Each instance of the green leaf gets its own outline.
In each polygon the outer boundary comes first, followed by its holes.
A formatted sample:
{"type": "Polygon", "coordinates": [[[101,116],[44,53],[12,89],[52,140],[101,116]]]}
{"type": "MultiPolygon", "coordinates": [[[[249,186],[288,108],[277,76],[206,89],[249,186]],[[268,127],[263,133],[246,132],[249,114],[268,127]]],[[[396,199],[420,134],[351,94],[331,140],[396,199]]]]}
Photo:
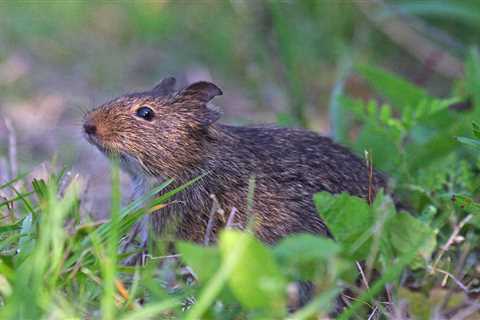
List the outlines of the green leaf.
{"type": "Polygon", "coordinates": [[[436,246],[436,234],[434,230],[409,214],[405,213],[398,213],[388,220],[385,226],[389,244],[392,246],[398,256],[406,254],[413,250],[417,250],[415,259],[410,262],[410,266],[415,269],[425,266],[425,261],[429,260],[436,246]]]}
{"type": "Polygon", "coordinates": [[[477,48],[471,48],[468,55],[467,59],[465,63],[465,87],[467,96],[473,97],[473,102],[476,109],[480,104],[480,56],[477,48]]]}
{"type": "Polygon", "coordinates": [[[229,277],[229,285],[233,293],[243,306],[249,309],[266,308],[271,308],[281,310],[285,300],[285,286],[286,282],[279,270],[273,257],[269,250],[252,235],[252,234],[229,230],[225,230],[220,236],[219,245],[223,260],[226,261],[229,255],[241,241],[247,241],[245,249],[229,277]]]}
{"type": "Polygon", "coordinates": [[[421,292],[416,292],[409,290],[406,288],[400,287],[398,292],[399,298],[408,302],[409,307],[409,311],[418,319],[425,319],[423,320],[431,319],[430,316],[432,310],[430,302],[428,298],[421,292]]]}
{"type": "Polygon", "coordinates": [[[314,195],[314,201],[318,212],[335,238],[347,251],[351,255],[357,260],[361,260],[367,257],[370,249],[371,239],[371,227],[374,222],[373,216],[368,205],[363,199],[343,193],[339,195],[335,195],[325,192],[321,192],[314,195]]]}
{"type": "Polygon", "coordinates": [[[478,151],[480,151],[480,142],[479,140],[463,137],[457,137],[458,141],[464,144],[474,148],[478,151]]]}
{"type": "Polygon", "coordinates": [[[42,179],[33,179],[32,184],[32,186],[40,201],[45,201],[48,196],[48,187],[46,182],[42,179]]]}
{"type": "Polygon", "coordinates": [[[287,318],[289,320],[317,319],[329,319],[328,315],[328,311],[332,310],[332,306],[334,305],[336,297],[339,295],[341,290],[338,288],[334,288],[323,292],[319,295],[314,298],[310,303],[287,318]]]}
{"type": "Polygon", "coordinates": [[[338,254],[340,250],[339,244],[330,239],[317,236],[310,234],[298,234],[285,237],[274,249],[274,253],[277,258],[286,260],[293,259],[297,261],[312,261],[310,260],[319,261],[327,260],[338,254]],[[301,255],[297,254],[301,251],[301,255]]]}
{"type": "Polygon", "coordinates": [[[469,146],[472,147],[478,151],[480,151],[480,127],[476,122],[472,122],[472,131],[476,139],[469,138],[463,137],[457,137],[457,140],[464,144],[469,146]]]}
{"type": "Polygon", "coordinates": [[[466,211],[467,212],[473,215],[473,219],[470,220],[470,223],[479,228],[480,228],[480,204],[475,201],[470,197],[461,195],[455,195],[452,197],[452,201],[456,207],[466,211]]]}
{"type": "Polygon", "coordinates": [[[356,67],[358,71],[368,82],[375,90],[389,100],[393,105],[401,110],[408,106],[415,106],[424,100],[434,100],[426,92],[426,91],[416,86],[394,74],[385,71],[381,69],[366,65],[360,65],[356,67]]]}
{"type": "Polygon", "coordinates": [[[171,300],[166,300],[155,303],[150,303],[145,305],[140,308],[137,308],[120,318],[122,320],[158,319],[164,318],[161,314],[181,305],[181,303],[176,299],[169,299],[171,300]]]}
{"type": "Polygon", "coordinates": [[[355,142],[355,148],[358,153],[361,153],[366,150],[371,153],[373,160],[374,166],[379,169],[388,172],[394,172],[399,166],[401,159],[398,146],[401,139],[401,133],[393,127],[382,127],[370,122],[363,127],[355,142]]]}
{"type": "Polygon", "coordinates": [[[324,238],[310,234],[295,234],[287,237],[275,246],[273,252],[277,260],[282,267],[282,270],[288,270],[292,275],[292,280],[312,280],[316,275],[326,279],[326,274],[334,268],[335,274],[340,271],[336,262],[341,249],[339,244],[330,239],[324,238]]]}
{"type": "Polygon", "coordinates": [[[453,24],[455,20],[458,22],[471,24],[471,26],[475,28],[480,26],[480,15],[479,10],[480,8],[477,1],[452,1],[446,0],[442,1],[430,0],[423,0],[421,1],[411,1],[397,2],[397,4],[392,11],[390,7],[381,15],[383,19],[388,19],[392,14],[395,15],[400,12],[404,14],[426,17],[437,18],[443,21],[452,21],[453,24]]]}
{"type": "Polygon", "coordinates": [[[472,129],[474,136],[478,139],[480,139],[480,126],[477,122],[473,121],[472,124],[472,129]]]}
{"type": "Polygon", "coordinates": [[[177,242],[177,248],[179,252],[182,256],[182,260],[189,266],[193,269],[200,283],[204,283],[210,279],[215,273],[218,269],[221,263],[221,259],[220,254],[217,248],[211,247],[207,247],[187,242],[179,241],[181,242],[177,242]]]}

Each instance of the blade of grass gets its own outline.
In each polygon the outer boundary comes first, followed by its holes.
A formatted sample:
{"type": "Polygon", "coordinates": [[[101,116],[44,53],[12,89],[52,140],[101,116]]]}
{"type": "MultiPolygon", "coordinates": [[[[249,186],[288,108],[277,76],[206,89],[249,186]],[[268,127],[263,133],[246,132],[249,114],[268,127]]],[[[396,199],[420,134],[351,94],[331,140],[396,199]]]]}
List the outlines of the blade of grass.
{"type": "Polygon", "coordinates": [[[346,54],[342,58],[337,69],[337,81],[336,81],[331,94],[329,104],[329,109],[331,130],[331,134],[334,140],[344,143],[348,142],[349,124],[349,120],[348,113],[341,103],[340,97],[343,95],[345,83],[352,68],[352,60],[351,56],[346,54]]]}
{"type": "Polygon", "coordinates": [[[134,311],[130,312],[124,316],[119,319],[123,320],[130,320],[151,319],[156,318],[163,312],[176,307],[180,305],[179,301],[175,299],[170,300],[162,301],[158,303],[150,304],[146,305],[146,306],[134,311]]]}
{"type": "Polygon", "coordinates": [[[9,181],[2,185],[0,185],[0,190],[8,187],[21,180],[27,176],[28,174],[29,173],[24,173],[17,176],[17,177],[9,181]]]}
{"type": "Polygon", "coordinates": [[[201,319],[204,314],[225,285],[239,261],[244,254],[244,252],[248,245],[250,240],[249,235],[245,233],[234,250],[231,251],[225,259],[217,273],[213,277],[202,291],[196,304],[192,308],[185,318],[187,320],[192,320],[201,319]]]}
{"type": "Polygon", "coordinates": [[[13,224],[11,224],[0,226],[0,234],[15,231],[20,230],[21,228],[21,227],[24,217],[13,224]]]}
{"type": "Polygon", "coordinates": [[[336,289],[330,290],[322,294],[317,297],[306,306],[296,312],[287,319],[293,320],[297,320],[310,319],[317,315],[319,311],[331,310],[331,305],[333,300],[337,297],[341,290],[337,288],[336,289]]]}
{"type": "Polygon", "coordinates": [[[112,179],[111,186],[112,190],[111,221],[110,226],[111,226],[107,241],[107,249],[106,254],[100,262],[103,279],[103,293],[101,303],[102,318],[108,320],[112,320],[116,318],[115,293],[115,283],[117,272],[117,255],[119,239],[119,226],[121,206],[120,175],[120,171],[117,159],[113,159],[111,166],[111,175],[112,179]]]}
{"type": "Polygon", "coordinates": [[[139,209],[143,206],[151,199],[161,191],[165,189],[167,187],[174,181],[173,179],[169,179],[158,186],[149,191],[147,194],[135,200],[126,207],[124,208],[122,212],[122,216],[128,214],[128,213],[139,209]]]}
{"type": "Polygon", "coordinates": [[[15,202],[19,200],[22,200],[22,198],[27,197],[33,194],[35,192],[27,192],[29,193],[22,194],[10,199],[8,199],[2,202],[0,202],[0,208],[7,205],[15,202]]]}
{"type": "Polygon", "coordinates": [[[26,195],[21,194],[19,191],[12,187],[12,188],[19,199],[17,200],[21,200],[21,201],[24,205],[30,214],[35,214],[34,206],[33,205],[29,200],[26,195]]]}

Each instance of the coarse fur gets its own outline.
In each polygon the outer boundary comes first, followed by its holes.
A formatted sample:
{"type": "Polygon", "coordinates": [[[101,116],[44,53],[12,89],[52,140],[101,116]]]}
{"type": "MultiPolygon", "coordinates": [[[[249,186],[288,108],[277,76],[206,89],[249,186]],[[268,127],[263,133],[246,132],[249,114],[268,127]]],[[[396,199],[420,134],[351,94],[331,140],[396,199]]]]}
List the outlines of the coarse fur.
{"type": "Polygon", "coordinates": [[[211,239],[215,240],[219,230],[225,226],[229,213],[235,208],[234,224],[244,229],[252,217],[247,216],[247,201],[250,177],[255,177],[253,204],[250,212],[255,222],[252,227],[259,239],[269,244],[273,244],[288,234],[305,232],[329,236],[329,232],[314,208],[313,196],[316,192],[325,191],[335,194],[345,192],[367,199],[370,187],[376,190],[385,186],[385,178],[374,170],[373,178],[369,180],[369,170],[362,160],[330,139],[307,130],[269,126],[254,126],[240,127],[217,123],[220,114],[206,105],[212,98],[223,93],[216,85],[208,82],[198,82],[176,92],[174,88],[175,82],[174,78],[167,78],[150,91],[125,95],[106,103],[86,115],[84,127],[87,139],[105,153],[118,155],[123,169],[133,178],[137,197],[169,177],[174,179],[173,188],[200,176],[204,177],[185,190],[175,195],[171,204],[152,215],[151,220],[143,222],[142,229],[145,236],[147,226],[152,226],[155,233],[162,234],[168,225],[174,225],[176,237],[197,242],[204,241],[214,197],[225,214],[217,213],[213,219],[211,239]],[[146,120],[136,114],[138,109],[145,105],[154,111],[154,119],[146,120]]]}

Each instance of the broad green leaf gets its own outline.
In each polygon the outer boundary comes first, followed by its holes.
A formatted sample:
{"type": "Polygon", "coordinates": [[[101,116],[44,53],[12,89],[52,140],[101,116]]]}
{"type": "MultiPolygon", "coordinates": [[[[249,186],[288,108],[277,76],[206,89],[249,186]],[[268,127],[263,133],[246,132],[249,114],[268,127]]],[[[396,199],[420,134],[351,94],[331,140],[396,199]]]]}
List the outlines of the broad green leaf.
{"type": "Polygon", "coordinates": [[[410,144],[405,147],[406,151],[408,165],[411,172],[415,172],[420,169],[425,167],[437,160],[441,159],[449,154],[458,147],[458,143],[454,137],[458,131],[456,127],[451,127],[440,132],[436,132],[427,142],[419,144],[410,144]]]}
{"type": "Polygon", "coordinates": [[[368,82],[374,89],[390,101],[392,105],[400,110],[408,106],[415,106],[424,100],[434,100],[426,92],[426,91],[395,75],[384,70],[374,67],[366,65],[361,65],[356,68],[359,72],[368,82]]]}
{"type": "Polygon", "coordinates": [[[204,283],[209,280],[212,276],[218,269],[220,265],[221,261],[220,253],[217,248],[213,247],[208,247],[195,244],[188,242],[182,242],[177,242],[177,248],[179,252],[182,256],[182,260],[189,266],[191,267],[197,276],[200,283],[204,283]]]}
{"type": "Polygon", "coordinates": [[[389,243],[393,248],[397,256],[405,255],[413,250],[417,250],[416,257],[410,264],[412,268],[417,269],[425,266],[425,262],[429,260],[436,246],[436,234],[434,230],[414,217],[407,213],[398,213],[387,221],[385,228],[386,228],[386,235],[389,243]],[[417,246],[420,242],[421,246],[417,246]]]}
{"type": "Polygon", "coordinates": [[[317,211],[325,222],[330,231],[333,235],[334,239],[340,243],[354,258],[360,260],[366,258],[370,250],[371,238],[371,228],[374,222],[373,216],[367,203],[362,199],[343,193],[339,195],[335,195],[325,192],[315,194],[314,199],[317,211]]]}
{"type": "Polygon", "coordinates": [[[316,261],[327,260],[337,255],[340,251],[339,244],[330,239],[310,234],[298,234],[289,236],[282,240],[274,249],[275,256],[280,259],[294,259],[297,261],[309,261],[313,260],[316,261]],[[301,251],[301,255],[297,254],[301,251]]]}
{"type": "Polygon", "coordinates": [[[323,292],[317,296],[312,299],[312,301],[303,308],[297,311],[286,319],[290,320],[316,319],[329,319],[328,314],[335,302],[335,298],[340,294],[340,288],[335,288],[323,292]]]}
{"type": "Polygon", "coordinates": [[[221,232],[219,245],[223,260],[226,261],[230,253],[234,250],[238,243],[247,240],[245,249],[242,255],[233,269],[229,279],[229,285],[236,298],[248,309],[282,308],[284,304],[286,290],[285,286],[286,282],[279,270],[273,257],[270,251],[251,234],[228,230],[221,232]]]}
{"type": "Polygon", "coordinates": [[[362,129],[355,142],[355,150],[360,154],[366,150],[372,155],[374,167],[387,172],[394,172],[399,166],[401,160],[398,146],[400,143],[401,137],[401,133],[397,130],[391,127],[380,127],[372,123],[367,123],[362,129]]]}
{"type": "MultiPolygon", "coordinates": [[[[287,270],[293,273],[293,277],[299,277],[303,280],[311,280],[320,273],[322,277],[325,277],[331,265],[335,265],[340,249],[340,245],[331,239],[325,238],[310,234],[299,234],[289,236],[284,239],[274,248],[273,252],[276,258],[283,270],[287,270]]],[[[301,279],[292,279],[296,281],[301,279]]],[[[334,270],[339,272],[340,270],[334,270]]]]}

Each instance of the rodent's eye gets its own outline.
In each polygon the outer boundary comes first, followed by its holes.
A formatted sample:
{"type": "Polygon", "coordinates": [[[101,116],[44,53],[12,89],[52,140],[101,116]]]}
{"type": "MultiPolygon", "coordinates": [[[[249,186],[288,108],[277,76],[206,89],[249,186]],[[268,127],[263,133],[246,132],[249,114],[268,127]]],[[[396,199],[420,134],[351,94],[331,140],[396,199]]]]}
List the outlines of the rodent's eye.
{"type": "Polygon", "coordinates": [[[140,108],[136,110],[136,115],[141,118],[146,119],[144,120],[150,121],[153,119],[154,115],[154,111],[150,108],[146,106],[141,106],[140,108]]]}

